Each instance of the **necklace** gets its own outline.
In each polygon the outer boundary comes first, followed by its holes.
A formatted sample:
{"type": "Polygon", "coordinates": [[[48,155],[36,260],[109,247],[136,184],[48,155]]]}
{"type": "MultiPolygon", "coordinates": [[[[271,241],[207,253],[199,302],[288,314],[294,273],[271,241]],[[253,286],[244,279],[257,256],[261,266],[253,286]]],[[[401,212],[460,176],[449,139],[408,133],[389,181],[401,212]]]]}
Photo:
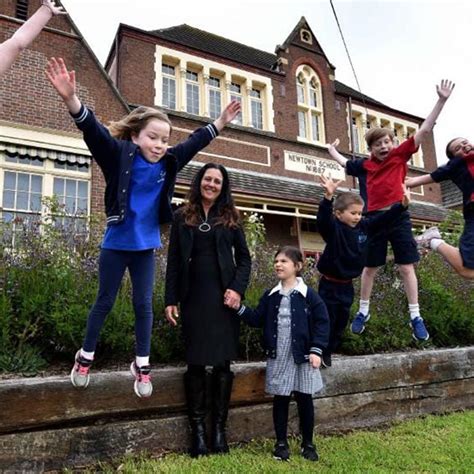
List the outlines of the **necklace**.
{"type": "Polygon", "coordinates": [[[206,217],[203,221],[198,227],[198,230],[201,232],[206,233],[210,231],[211,229],[211,225],[207,222],[208,216],[206,216],[206,217]]]}

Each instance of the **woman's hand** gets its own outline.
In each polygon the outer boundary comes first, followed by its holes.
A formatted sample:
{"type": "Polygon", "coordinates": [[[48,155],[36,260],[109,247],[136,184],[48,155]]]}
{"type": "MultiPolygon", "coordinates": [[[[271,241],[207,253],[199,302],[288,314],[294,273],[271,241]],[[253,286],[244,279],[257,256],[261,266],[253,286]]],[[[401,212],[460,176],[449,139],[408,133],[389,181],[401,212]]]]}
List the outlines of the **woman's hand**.
{"type": "Polygon", "coordinates": [[[165,316],[168,321],[171,325],[176,326],[177,324],[177,320],[175,319],[179,318],[178,307],[174,305],[170,305],[165,308],[165,316]]]}
{"type": "Polygon", "coordinates": [[[321,364],[321,357],[318,356],[318,355],[311,353],[309,356],[309,362],[313,368],[318,369],[320,368],[321,364]]]}
{"type": "Polygon", "coordinates": [[[229,307],[235,309],[239,309],[241,301],[241,295],[235,291],[230,289],[227,289],[224,295],[224,304],[229,307]]]}

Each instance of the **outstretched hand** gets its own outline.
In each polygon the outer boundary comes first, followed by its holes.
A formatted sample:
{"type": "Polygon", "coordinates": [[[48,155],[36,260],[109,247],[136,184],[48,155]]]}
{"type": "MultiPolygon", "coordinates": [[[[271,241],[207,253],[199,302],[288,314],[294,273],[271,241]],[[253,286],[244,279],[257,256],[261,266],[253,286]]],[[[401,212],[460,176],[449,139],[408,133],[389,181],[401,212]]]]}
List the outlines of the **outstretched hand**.
{"type": "Polygon", "coordinates": [[[76,86],[75,71],[68,71],[62,58],[57,59],[53,57],[48,61],[47,68],[45,72],[49,80],[58,93],[66,104],[71,113],[75,113],[79,112],[81,105],[76,95],[76,86]]]}
{"type": "Polygon", "coordinates": [[[450,96],[455,86],[455,83],[449,80],[443,79],[440,84],[436,86],[437,93],[440,99],[442,99],[447,100],[450,96]]]}
{"type": "Polygon", "coordinates": [[[328,146],[329,151],[334,150],[332,151],[337,151],[337,147],[339,146],[340,142],[341,141],[337,138],[335,141],[330,144],[326,144],[327,148],[328,146]]]}
{"type": "Polygon", "coordinates": [[[237,117],[241,110],[241,103],[237,100],[232,100],[225,108],[221,113],[219,117],[215,120],[214,124],[219,131],[221,130],[229,123],[237,117]]]}
{"type": "Polygon", "coordinates": [[[324,175],[320,175],[320,177],[319,178],[323,188],[326,190],[325,195],[326,199],[331,199],[342,180],[339,180],[335,181],[330,177],[326,178],[324,175]]]}
{"type": "Polygon", "coordinates": [[[67,13],[63,7],[57,7],[54,1],[52,0],[42,0],[41,5],[48,7],[51,12],[53,16],[62,15],[68,14],[67,13]]]}

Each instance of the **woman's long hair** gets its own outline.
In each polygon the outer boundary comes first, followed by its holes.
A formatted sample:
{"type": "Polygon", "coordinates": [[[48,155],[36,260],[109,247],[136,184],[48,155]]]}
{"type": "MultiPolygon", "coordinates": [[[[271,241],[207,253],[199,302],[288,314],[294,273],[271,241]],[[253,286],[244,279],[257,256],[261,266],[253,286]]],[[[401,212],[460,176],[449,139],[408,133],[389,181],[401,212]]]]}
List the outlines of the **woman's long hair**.
{"type": "Polygon", "coordinates": [[[239,212],[235,206],[231,191],[229,179],[227,171],[223,165],[212,163],[206,163],[195,175],[191,184],[187,197],[187,202],[182,210],[184,216],[184,220],[187,225],[196,226],[202,223],[202,217],[201,208],[202,204],[201,183],[205,173],[209,169],[216,169],[221,172],[223,179],[221,192],[215,201],[214,206],[217,212],[217,219],[215,223],[234,228],[240,224],[240,216],[239,212]]]}

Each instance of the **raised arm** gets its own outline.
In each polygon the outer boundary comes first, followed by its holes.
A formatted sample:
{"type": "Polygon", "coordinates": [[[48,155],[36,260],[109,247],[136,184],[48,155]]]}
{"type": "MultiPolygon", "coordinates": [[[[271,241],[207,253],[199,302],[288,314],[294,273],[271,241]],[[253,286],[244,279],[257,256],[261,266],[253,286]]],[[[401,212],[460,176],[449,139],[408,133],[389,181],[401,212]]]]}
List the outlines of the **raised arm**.
{"type": "Polygon", "coordinates": [[[420,128],[416,133],[414,137],[415,146],[419,146],[423,140],[432,130],[440,113],[451,94],[455,84],[448,80],[442,80],[440,84],[436,86],[437,93],[438,99],[433,109],[425,120],[422,124],[420,128]]]}
{"type": "Polygon", "coordinates": [[[329,144],[327,144],[328,148],[328,151],[331,157],[340,165],[345,168],[347,163],[348,159],[346,158],[341,154],[336,149],[340,142],[337,138],[333,143],[329,144]]]}
{"type": "Polygon", "coordinates": [[[48,62],[46,72],[47,77],[59,95],[63,100],[71,114],[77,114],[81,108],[81,103],[76,94],[76,87],[75,70],[68,71],[62,58],[57,59],[53,57],[48,62]]]}
{"type": "Polygon", "coordinates": [[[405,186],[408,188],[412,188],[420,186],[425,184],[429,184],[434,182],[430,174],[426,174],[418,177],[410,177],[406,178],[405,182],[405,186]]]}
{"type": "Polygon", "coordinates": [[[42,4],[38,10],[15,32],[13,36],[0,45],[0,76],[4,74],[11,66],[21,52],[31,44],[51,18],[56,15],[62,14],[66,14],[62,7],[56,7],[52,0],[42,0],[42,4]]]}

